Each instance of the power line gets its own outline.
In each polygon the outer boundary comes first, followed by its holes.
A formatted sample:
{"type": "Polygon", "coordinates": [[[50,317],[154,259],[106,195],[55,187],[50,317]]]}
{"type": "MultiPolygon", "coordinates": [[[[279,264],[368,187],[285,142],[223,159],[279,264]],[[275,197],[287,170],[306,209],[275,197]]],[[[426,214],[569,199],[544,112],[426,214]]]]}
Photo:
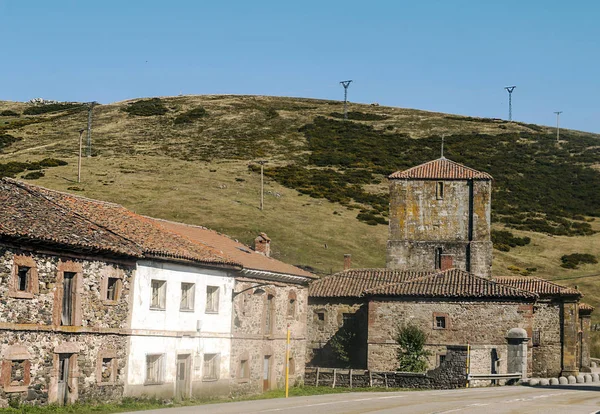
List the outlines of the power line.
{"type": "Polygon", "coordinates": [[[509,115],[508,120],[511,121],[512,121],[512,93],[516,87],[516,86],[512,85],[514,86],[505,87],[504,89],[505,89],[508,91],[509,95],[509,115]]]}
{"type": "Polygon", "coordinates": [[[341,81],[340,83],[344,88],[344,119],[347,119],[347,96],[348,88],[352,80],[347,80],[345,81],[341,81]]]}

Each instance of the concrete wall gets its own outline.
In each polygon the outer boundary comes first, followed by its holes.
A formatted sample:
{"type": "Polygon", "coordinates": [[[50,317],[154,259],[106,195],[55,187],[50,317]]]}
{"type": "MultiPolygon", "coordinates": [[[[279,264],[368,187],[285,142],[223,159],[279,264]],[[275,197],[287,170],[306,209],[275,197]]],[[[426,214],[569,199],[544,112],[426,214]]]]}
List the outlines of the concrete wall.
{"type": "Polygon", "coordinates": [[[290,385],[303,383],[306,350],[307,334],[308,288],[300,284],[275,283],[262,286],[256,292],[252,287],[266,282],[262,280],[245,279],[236,282],[236,292],[246,291],[235,296],[233,302],[233,338],[231,364],[232,388],[236,394],[262,392],[264,387],[264,358],[269,356],[269,389],[282,388],[285,383],[286,349],[287,333],[288,325],[290,330],[290,385]],[[272,295],[271,328],[267,330],[268,297],[272,295]],[[244,377],[240,371],[241,360],[246,360],[249,367],[248,376],[244,377]]]}
{"type": "Polygon", "coordinates": [[[418,270],[435,270],[435,249],[440,246],[445,254],[454,255],[454,267],[465,270],[469,270],[478,275],[487,277],[491,277],[491,258],[492,246],[490,240],[491,198],[491,181],[470,181],[464,180],[444,181],[444,196],[440,199],[436,197],[436,180],[390,180],[390,219],[387,258],[387,268],[418,270]]]}
{"type": "Polygon", "coordinates": [[[131,321],[132,334],[129,345],[129,359],[125,394],[132,396],[146,395],[167,398],[173,397],[175,392],[176,362],[178,354],[190,355],[192,363],[191,372],[191,389],[196,397],[212,393],[225,394],[229,392],[232,313],[231,300],[235,279],[227,271],[155,261],[139,261],[134,284],[134,297],[131,321]],[[152,354],[163,354],[164,376],[161,384],[146,384],[146,356],[152,354]],[[211,380],[203,381],[203,362],[204,354],[220,354],[220,372],[218,381],[211,380]],[[151,309],[151,280],[166,280],[166,301],[164,310],[151,309]],[[195,283],[194,310],[180,310],[182,283],[195,283]],[[206,313],[206,286],[219,286],[219,302],[218,313],[206,313]]]}
{"type": "Polygon", "coordinates": [[[130,285],[134,265],[118,264],[103,258],[68,256],[61,254],[43,254],[0,245],[0,328],[0,355],[4,364],[14,360],[26,360],[29,367],[29,385],[6,386],[4,379],[8,372],[3,372],[0,387],[0,407],[5,406],[10,398],[26,404],[44,404],[56,400],[57,363],[59,354],[73,354],[71,382],[71,401],[107,401],[120,399],[123,392],[127,343],[125,330],[129,311],[130,285]],[[82,270],[80,275],[81,283],[77,289],[81,324],[77,326],[61,326],[53,316],[62,307],[62,298],[56,291],[61,288],[57,280],[61,263],[71,262],[72,266],[82,270]],[[9,285],[12,281],[13,266],[15,254],[26,258],[37,269],[37,282],[30,297],[22,298],[10,293],[9,285]],[[102,285],[104,277],[117,275],[122,278],[119,300],[107,304],[102,295],[102,285]],[[105,385],[99,385],[98,372],[102,355],[114,358],[114,380],[105,385]]]}

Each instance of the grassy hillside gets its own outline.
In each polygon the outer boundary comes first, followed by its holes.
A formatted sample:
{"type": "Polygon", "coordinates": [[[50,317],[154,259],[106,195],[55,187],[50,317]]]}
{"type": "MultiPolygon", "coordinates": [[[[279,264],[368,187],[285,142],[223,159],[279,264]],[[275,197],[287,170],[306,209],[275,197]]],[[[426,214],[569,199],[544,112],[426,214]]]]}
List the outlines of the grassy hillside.
{"type": "Polygon", "coordinates": [[[385,174],[439,157],[441,135],[445,135],[445,154],[448,158],[491,173],[494,177],[494,230],[508,229],[516,236],[530,238],[530,244],[494,252],[494,274],[525,273],[562,280],[566,284],[579,285],[592,305],[600,305],[600,290],[597,277],[573,278],[581,275],[600,274],[600,264],[583,264],[577,269],[561,268],[561,256],[573,253],[600,255],[600,211],[600,136],[566,129],[561,132],[562,143],[555,143],[555,129],[541,126],[397,108],[351,104],[349,121],[341,120],[342,102],[307,99],[243,96],[186,96],[122,102],[94,107],[93,157],[83,159],[83,182],[76,184],[78,131],[87,125],[86,107],[77,104],[39,108],[26,103],[0,102],[0,175],[26,176],[36,184],[123,204],[139,213],[212,227],[249,244],[260,230],[272,236],[274,256],[291,263],[309,266],[322,273],[340,270],[344,253],[351,253],[356,267],[384,266],[387,234],[387,190],[385,174]],[[260,181],[257,160],[267,160],[265,210],[258,210],[260,181]]]}

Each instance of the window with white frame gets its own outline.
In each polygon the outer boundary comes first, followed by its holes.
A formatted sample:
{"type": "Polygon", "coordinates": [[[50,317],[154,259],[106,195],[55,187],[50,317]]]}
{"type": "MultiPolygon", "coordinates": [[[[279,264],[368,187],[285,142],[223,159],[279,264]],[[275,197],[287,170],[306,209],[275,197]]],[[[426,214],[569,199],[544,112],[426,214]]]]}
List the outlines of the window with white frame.
{"type": "Polygon", "coordinates": [[[218,313],[219,307],[219,287],[215,286],[207,286],[206,293],[206,306],[205,311],[208,313],[218,313]]]}
{"type": "Polygon", "coordinates": [[[204,381],[219,380],[219,368],[220,370],[219,354],[204,354],[203,365],[203,373],[202,377],[204,381]]]}
{"type": "Polygon", "coordinates": [[[146,356],[146,377],[145,384],[161,384],[164,380],[164,371],[163,367],[164,363],[164,354],[150,354],[146,356]]]}
{"type": "Polygon", "coordinates": [[[187,311],[193,310],[194,308],[195,284],[191,283],[181,283],[181,293],[180,310],[187,311]]]}
{"type": "Polygon", "coordinates": [[[150,309],[165,309],[166,303],[166,281],[162,280],[151,280],[151,298],[150,309]]]}

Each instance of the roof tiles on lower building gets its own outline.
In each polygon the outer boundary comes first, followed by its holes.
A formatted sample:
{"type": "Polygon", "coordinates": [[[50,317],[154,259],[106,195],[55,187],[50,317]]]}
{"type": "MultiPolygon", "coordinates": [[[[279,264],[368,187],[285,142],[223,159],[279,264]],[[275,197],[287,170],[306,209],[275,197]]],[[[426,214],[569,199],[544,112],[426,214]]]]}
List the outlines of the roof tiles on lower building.
{"type": "Polygon", "coordinates": [[[581,292],[576,289],[564,286],[551,281],[536,277],[528,276],[502,276],[492,278],[497,282],[516,288],[533,292],[541,296],[582,296],[581,292]]]}

